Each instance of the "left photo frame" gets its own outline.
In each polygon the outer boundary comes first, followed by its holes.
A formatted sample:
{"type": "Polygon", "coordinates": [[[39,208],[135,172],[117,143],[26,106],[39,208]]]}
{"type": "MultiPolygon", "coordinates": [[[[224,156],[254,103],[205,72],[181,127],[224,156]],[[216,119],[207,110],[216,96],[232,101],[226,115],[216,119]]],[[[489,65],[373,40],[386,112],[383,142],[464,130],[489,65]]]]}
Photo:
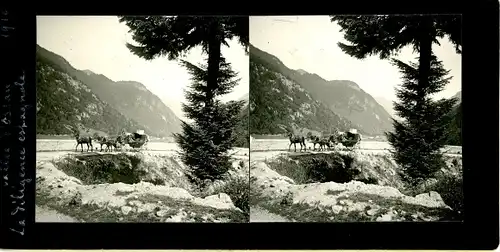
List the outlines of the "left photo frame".
{"type": "Polygon", "coordinates": [[[36,222],[125,222],[140,223],[161,222],[244,223],[249,221],[248,193],[249,175],[248,100],[249,88],[247,44],[248,40],[248,17],[171,17],[151,16],[147,17],[115,16],[36,16],[36,180],[36,222]],[[226,36],[209,36],[214,30],[226,36]]]}

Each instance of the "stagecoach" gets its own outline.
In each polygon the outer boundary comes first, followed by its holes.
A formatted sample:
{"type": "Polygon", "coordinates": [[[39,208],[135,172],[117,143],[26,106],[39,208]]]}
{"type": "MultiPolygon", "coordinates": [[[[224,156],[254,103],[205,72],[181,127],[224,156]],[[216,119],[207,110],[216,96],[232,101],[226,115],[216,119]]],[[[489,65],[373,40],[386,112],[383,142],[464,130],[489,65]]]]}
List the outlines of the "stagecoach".
{"type": "Polygon", "coordinates": [[[134,133],[128,133],[123,131],[122,134],[122,142],[123,144],[127,144],[134,149],[139,149],[145,147],[145,145],[149,142],[149,138],[147,134],[144,133],[144,130],[138,130],[134,133]]]}

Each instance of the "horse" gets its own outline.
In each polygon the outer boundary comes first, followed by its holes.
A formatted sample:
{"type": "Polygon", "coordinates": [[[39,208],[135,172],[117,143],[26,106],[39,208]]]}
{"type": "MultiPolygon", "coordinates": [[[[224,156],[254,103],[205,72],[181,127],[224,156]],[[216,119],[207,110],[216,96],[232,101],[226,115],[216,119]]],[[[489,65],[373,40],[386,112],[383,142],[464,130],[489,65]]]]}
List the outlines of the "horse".
{"type": "Polygon", "coordinates": [[[106,150],[110,150],[113,151],[113,146],[115,149],[115,150],[117,149],[119,144],[118,139],[118,137],[107,137],[106,139],[105,137],[106,150]]]}
{"type": "Polygon", "coordinates": [[[115,150],[118,148],[118,137],[99,136],[96,137],[96,138],[98,142],[101,146],[100,151],[104,151],[103,150],[102,146],[105,145],[106,147],[106,151],[110,150],[112,151],[114,146],[115,150]]]}
{"type": "Polygon", "coordinates": [[[75,148],[75,153],[77,150],[78,145],[81,145],[82,153],[83,151],[83,145],[84,143],[87,144],[87,152],[89,151],[89,147],[90,145],[90,150],[93,151],[92,140],[92,136],[89,134],[85,134],[87,133],[82,134],[82,132],[78,131],[76,131],[74,135],[75,138],[77,142],[77,144],[75,148]]]}
{"type": "Polygon", "coordinates": [[[96,133],[94,133],[93,138],[94,139],[100,144],[100,150],[102,153],[103,149],[103,145],[106,145],[106,140],[107,136],[96,133]]]}
{"type": "Polygon", "coordinates": [[[332,149],[330,148],[335,148],[338,143],[338,134],[331,134],[328,138],[329,148],[332,149]]]}
{"type": "Polygon", "coordinates": [[[296,144],[299,143],[300,145],[300,150],[301,152],[303,147],[305,152],[306,149],[305,138],[306,137],[302,136],[295,135],[291,132],[288,132],[288,136],[290,141],[289,147],[289,151],[290,151],[291,145],[294,144],[294,152],[296,152],[296,144]]]}
{"type": "Polygon", "coordinates": [[[312,141],[313,145],[313,150],[316,150],[316,144],[320,145],[319,146],[319,150],[325,150],[327,146],[328,148],[330,147],[329,142],[330,141],[326,138],[321,138],[317,136],[310,135],[309,138],[312,141]]]}

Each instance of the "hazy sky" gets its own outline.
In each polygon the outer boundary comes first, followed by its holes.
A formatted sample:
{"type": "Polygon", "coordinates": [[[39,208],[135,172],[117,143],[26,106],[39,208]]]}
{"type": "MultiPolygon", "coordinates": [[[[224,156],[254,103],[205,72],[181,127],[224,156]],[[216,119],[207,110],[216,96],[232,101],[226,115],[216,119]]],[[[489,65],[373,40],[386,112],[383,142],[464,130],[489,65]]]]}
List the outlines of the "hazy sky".
{"type": "MultiPolygon", "coordinates": [[[[74,68],[82,70],[89,69],[95,73],[104,75],[114,81],[128,80],[141,82],[153,93],[162,99],[166,105],[172,109],[175,114],[184,119],[181,109],[181,102],[185,102],[183,90],[190,85],[190,77],[185,68],[179,65],[177,61],[169,61],[165,58],[159,58],[151,61],[147,61],[132,54],[125,46],[126,42],[134,43],[126,25],[118,22],[118,18],[114,16],[37,16],[37,44],[65,58],[74,68]]],[[[238,99],[249,92],[249,60],[242,47],[235,41],[229,41],[230,48],[223,46],[222,51],[223,55],[232,64],[232,68],[239,73],[237,78],[242,78],[238,86],[232,92],[221,99],[225,101],[238,99]]],[[[201,46],[190,51],[186,59],[195,64],[201,63],[207,56],[201,54],[201,46]]]]}
{"type": "MultiPolygon", "coordinates": [[[[401,75],[396,67],[390,64],[389,60],[380,60],[378,56],[374,56],[361,60],[356,59],[347,55],[337,46],[337,42],[345,42],[339,26],[331,22],[328,16],[298,16],[290,17],[280,16],[270,17],[259,16],[250,18],[250,42],[256,47],[277,57],[288,67],[292,69],[302,69],[308,72],[317,74],[327,80],[350,80],[356,82],[361,88],[374,97],[380,96],[390,100],[396,99],[394,89],[401,81],[401,75]]],[[[444,38],[440,41],[441,46],[434,45],[433,50],[439,59],[443,61],[444,67],[450,71],[449,75],[454,77],[445,89],[434,97],[451,97],[461,90],[461,55],[457,54],[452,44],[444,38]]],[[[415,60],[417,55],[412,52],[413,48],[409,47],[403,49],[397,58],[406,62],[415,60]]]]}

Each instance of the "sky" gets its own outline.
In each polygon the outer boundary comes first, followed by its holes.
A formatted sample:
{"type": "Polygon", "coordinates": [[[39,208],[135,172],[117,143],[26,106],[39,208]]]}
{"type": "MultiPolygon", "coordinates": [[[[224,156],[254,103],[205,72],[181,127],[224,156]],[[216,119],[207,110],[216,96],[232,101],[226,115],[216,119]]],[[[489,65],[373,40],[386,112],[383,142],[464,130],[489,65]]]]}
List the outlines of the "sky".
{"type": "MultiPolygon", "coordinates": [[[[181,109],[181,102],[185,102],[184,91],[191,84],[189,75],[185,68],[179,65],[177,61],[170,61],[165,57],[147,61],[132,54],[126,47],[126,42],[135,44],[127,26],[119,22],[117,17],[113,16],[37,16],[37,44],[46,49],[63,57],[75,68],[81,70],[90,70],[95,73],[104,75],[114,81],[136,81],[145,85],[149,90],[160,98],[180,119],[186,119],[181,109]]],[[[238,86],[234,88],[233,92],[222,97],[222,101],[237,100],[249,92],[249,60],[243,49],[236,40],[231,40],[228,47],[223,46],[222,53],[241,79],[238,86]]],[[[203,63],[207,56],[202,54],[201,46],[191,50],[185,59],[194,64],[203,63]]]]}
{"type": "MultiPolygon", "coordinates": [[[[373,56],[360,60],[354,58],[346,54],[337,46],[338,41],[346,43],[338,25],[331,22],[329,16],[259,16],[250,18],[250,43],[256,47],[277,57],[290,69],[302,69],[310,73],[315,73],[327,80],[350,80],[355,82],[366,92],[374,97],[382,97],[390,101],[396,99],[395,89],[401,82],[401,75],[396,67],[390,64],[389,60],[380,60],[378,56],[373,56]]],[[[444,37],[440,42],[441,46],[433,45],[433,51],[443,63],[444,67],[450,71],[449,76],[454,76],[444,90],[433,96],[437,98],[449,98],[461,90],[461,55],[457,54],[453,45],[444,37]]],[[[404,62],[415,61],[417,56],[411,47],[405,47],[397,57],[404,62]]]]}

